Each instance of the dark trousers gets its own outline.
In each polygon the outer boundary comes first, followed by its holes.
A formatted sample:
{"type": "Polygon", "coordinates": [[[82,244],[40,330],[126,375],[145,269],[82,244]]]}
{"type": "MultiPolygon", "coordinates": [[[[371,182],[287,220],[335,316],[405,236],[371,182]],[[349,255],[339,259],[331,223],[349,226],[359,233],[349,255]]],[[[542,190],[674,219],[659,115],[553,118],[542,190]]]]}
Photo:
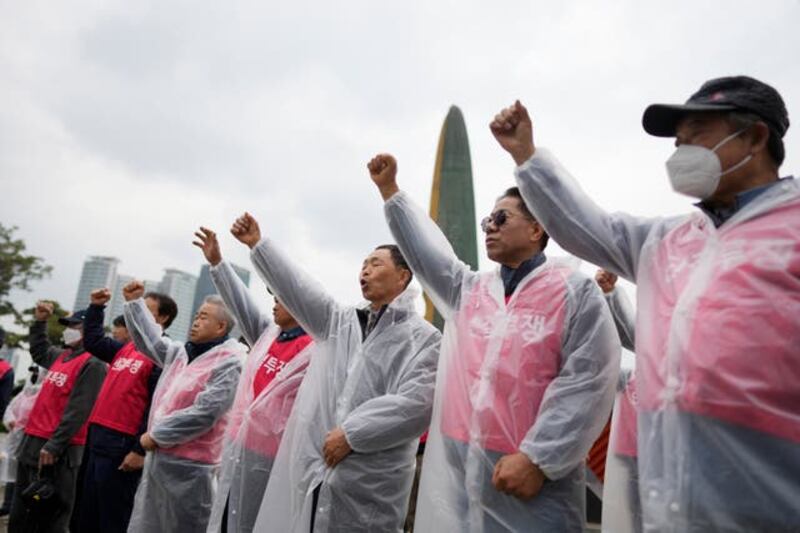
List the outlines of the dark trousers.
{"type": "Polygon", "coordinates": [[[132,444],[134,437],[94,425],[91,428],[84,469],[82,490],[77,529],[80,533],[126,533],[133,506],[135,494],[142,474],[141,470],[134,472],[125,472],[119,469],[132,444]]]}
{"type": "Polygon", "coordinates": [[[15,482],[9,482],[5,484],[4,493],[4,497],[2,505],[0,508],[0,516],[8,515],[10,511],[11,506],[15,489],[15,482]]]}
{"type": "Polygon", "coordinates": [[[52,478],[58,496],[59,502],[52,516],[44,517],[29,511],[21,497],[21,493],[37,478],[38,467],[20,461],[18,467],[16,487],[12,504],[8,528],[9,533],[64,533],[68,531],[69,523],[75,496],[78,464],[71,464],[63,458],[54,465],[52,478]]]}

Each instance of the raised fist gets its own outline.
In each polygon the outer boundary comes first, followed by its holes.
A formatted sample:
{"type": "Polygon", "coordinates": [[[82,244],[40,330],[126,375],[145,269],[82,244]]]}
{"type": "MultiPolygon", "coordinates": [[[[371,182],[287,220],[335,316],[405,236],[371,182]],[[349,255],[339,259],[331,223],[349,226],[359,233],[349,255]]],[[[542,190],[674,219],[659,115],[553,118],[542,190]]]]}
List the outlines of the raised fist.
{"type": "Polygon", "coordinates": [[[95,289],[95,290],[91,292],[90,297],[90,303],[94,305],[103,305],[107,304],[110,300],[112,295],[109,289],[105,288],[95,289]]]}
{"type": "Polygon", "coordinates": [[[387,200],[396,193],[399,189],[396,183],[397,167],[397,163],[394,157],[389,154],[377,154],[367,165],[370,175],[373,181],[377,186],[380,191],[383,198],[387,200]]]}
{"type": "Polygon", "coordinates": [[[491,132],[502,148],[510,154],[516,163],[520,165],[526,161],[534,154],[535,150],[533,139],[532,122],[526,108],[517,100],[513,105],[500,111],[494,118],[490,125],[491,132]]]}
{"type": "Polygon", "coordinates": [[[143,297],[145,290],[144,285],[141,281],[135,280],[125,285],[123,289],[123,295],[126,301],[129,302],[137,299],[143,297]]]}
{"type": "Polygon", "coordinates": [[[45,301],[38,301],[34,310],[34,316],[35,320],[40,321],[45,321],[49,319],[52,315],[54,311],[54,307],[53,303],[45,301]]]}
{"type": "Polygon", "coordinates": [[[618,277],[617,275],[602,269],[599,269],[595,275],[595,279],[597,283],[603,292],[607,294],[613,291],[615,287],[618,277]]]}
{"type": "Polygon", "coordinates": [[[246,212],[243,215],[236,219],[231,229],[231,233],[236,239],[245,244],[252,249],[261,239],[261,235],[259,226],[256,219],[246,212]]]}
{"type": "Polygon", "coordinates": [[[201,226],[194,234],[198,240],[193,241],[193,246],[194,245],[201,249],[207,261],[213,266],[215,266],[221,262],[222,258],[219,244],[217,238],[216,233],[209,229],[201,226]]]}

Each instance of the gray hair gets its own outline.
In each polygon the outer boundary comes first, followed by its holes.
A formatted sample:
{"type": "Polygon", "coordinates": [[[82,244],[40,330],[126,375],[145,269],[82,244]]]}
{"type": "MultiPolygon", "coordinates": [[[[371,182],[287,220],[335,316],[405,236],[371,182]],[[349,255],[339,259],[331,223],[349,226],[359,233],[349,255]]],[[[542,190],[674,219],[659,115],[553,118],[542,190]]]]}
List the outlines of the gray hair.
{"type": "Polygon", "coordinates": [[[761,117],[753,113],[742,111],[732,111],[727,114],[727,120],[733,130],[744,130],[749,128],[758,122],[763,122],[769,127],[769,135],[767,143],[767,150],[776,167],[780,167],[785,158],[785,149],[781,135],[761,117]]]}
{"type": "Polygon", "coordinates": [[[204,304],[207,303],[213,305],[217,310],[217,319],[226,323],[226,335],[229,334],[236,324],[236,321],[234,316],[227,307],[222,298],[218,295],[215,294],[207,296],[204,300],[204,304]]]}

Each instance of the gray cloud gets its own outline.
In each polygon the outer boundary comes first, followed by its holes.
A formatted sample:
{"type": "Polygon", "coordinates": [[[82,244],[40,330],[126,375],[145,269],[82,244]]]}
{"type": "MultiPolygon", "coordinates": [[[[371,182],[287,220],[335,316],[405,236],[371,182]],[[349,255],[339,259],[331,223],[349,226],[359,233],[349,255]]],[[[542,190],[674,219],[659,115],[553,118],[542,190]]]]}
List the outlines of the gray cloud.
{"type": "MultiPolygon", "coordinates": [[[[555,150],[597,202],[609,209],[653,215],[687,211],[691,205],[669,191],[662,164],[672,149],[668,141],[645,137],[639,123],[644,106],[653,101],[683,101],[706,77],[747,72],[779,87],[792,114],[800,104],[800,86],[795,57],[800,41],[794,26],[800,12],[797,1],[781,0],[760,11],[747,2],[561,3],[412,2],[394,6],[364,1],[339,3],[90,2],[63,4],[37,0],[6,4],[0,24],[0,210],[4,222],[18,225],[31,250],[56,266],[53,278],[38,285],[34,293],[15,296],[21,303],[49,295],[71,306],[83,258],[91,254],[117,255],[123,272],[157,279],[165,266],[197,272],[202,258],[189,244],[194,227],[203,223],[224,231],[245,208],[255,214],[269,233],[343,300],[358,300],[356,273],[363,255],[377,243],[389,240],[379,201],[363,166],[377,151],[393,151],[400,161],[401,185],[426,206],[439,129],[450,104],[457,103],[465,113],[472,149],[478,214],[489,210],[497,193],[512,182],[510,160],[495,145],[486,126],[498,109],[520,96],[533,112],[537,142],[555,150]]],[[[246,249],[225,235],[223,249],[237,263],[248,264],[246,249]]],[[[786,137],[788,172],[799,163],[793,128],[786,137]]]]}

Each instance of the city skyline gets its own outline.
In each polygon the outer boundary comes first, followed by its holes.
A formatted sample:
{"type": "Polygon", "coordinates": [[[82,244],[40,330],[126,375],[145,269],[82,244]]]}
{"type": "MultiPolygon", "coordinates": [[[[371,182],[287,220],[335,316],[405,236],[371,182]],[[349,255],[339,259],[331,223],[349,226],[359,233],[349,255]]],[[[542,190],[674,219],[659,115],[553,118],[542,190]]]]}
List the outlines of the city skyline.
{"type": "MultiPolygon", "coordinates": [[[[170,338],[182,342],[187,340],[193,317],[207,295],[216,294],[209,272],[207,263],[199,267],[199,276],[180,269],[169,267],[164,268],[161,280],[143,280],[146,292],[161,292],[174,299],[178,307],[178,314],[173,323],[166,331],[170,338]]],[[[124,299],[122,292],[123,286],[136,278],[131,275],[119,272],[119,268],[122,262],[119,258],[111,256],[89,255],[84,261],[78,284],[78,289],[72,311],[84,309],[90,304],[90,294],[93,290],[106,287],[112,291],[112,297],[108,304],[104,319],[104,326],[109,326],[112,320],[123,313],[124,299]]],[[[248,288],[251,277],[250,271],[238,265],[231,265],[248,288]]]]}

